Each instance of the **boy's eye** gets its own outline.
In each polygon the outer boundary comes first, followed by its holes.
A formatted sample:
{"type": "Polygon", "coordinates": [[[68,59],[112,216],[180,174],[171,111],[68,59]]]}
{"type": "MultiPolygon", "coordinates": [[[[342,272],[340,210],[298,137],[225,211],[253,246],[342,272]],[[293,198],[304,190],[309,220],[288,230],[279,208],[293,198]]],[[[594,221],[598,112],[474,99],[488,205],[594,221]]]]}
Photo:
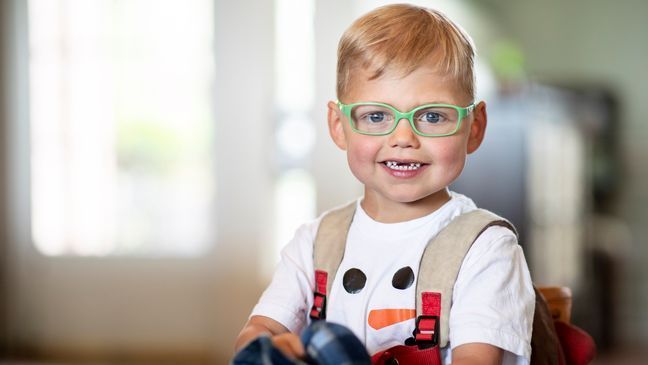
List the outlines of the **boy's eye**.
{"type": "Polygon", "coordinates": [[[384,112],[372,112],[374,113],[369,113],[366,117],[370,122],[374,123],[378,123],[382,122],[386,120],[386,116],[384,112]]]}
{"type": "Polygon", "coordinates": [[[380,125],[389,124],[393,119],[393,114],[386,108],[381,106],[371,105],[357,105],[352,109],[351,114],[353,121],[359,125],[380,125]]]}
{"type": "Polygon", "coordinates": [[[437,112],[429,111],[427,111],[421,115],[421,120],[428,123],[437,123],[443,121],[444,119],[443,115],[437,112]]]}

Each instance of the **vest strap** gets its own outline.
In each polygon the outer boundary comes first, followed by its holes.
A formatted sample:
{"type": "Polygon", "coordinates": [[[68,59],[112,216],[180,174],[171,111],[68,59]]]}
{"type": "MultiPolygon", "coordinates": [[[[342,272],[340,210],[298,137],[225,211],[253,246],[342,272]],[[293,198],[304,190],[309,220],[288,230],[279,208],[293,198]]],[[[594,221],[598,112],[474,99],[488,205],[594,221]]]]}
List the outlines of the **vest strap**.
{"type": "Polygon", "coordinates": [[[338,268],[342,260],[344,254],[348,232],[355,212],[357,202],[354,201],[332,210],[323,216],[319,225],[313,248],[313,260],[315,271],[315,279],[314,298],[313,305],[310,312],[310,318],[314,320],[325,319],[326,313],[327,295],[331,292],[331,287],[338,268]]]}
{"type": "Polygon", "coordinates": [[[446,347],[448,342],[449,322],[449,314],[452,302],[454,285],[465,256],[475,240],[489,227],[498,225],[506,227],[516,232],[513,226],[506,220],[484,209],[476,209],[455,218],[433,238],[429,242],[425,249],[420,262],[416,288],[416,309],[417,317],[424,316],[430,305],[438,306],[432,301],[424,293],[439,293],[440,297],[438,308],[440,312],[438,343],[441,348],[446,347]]]}

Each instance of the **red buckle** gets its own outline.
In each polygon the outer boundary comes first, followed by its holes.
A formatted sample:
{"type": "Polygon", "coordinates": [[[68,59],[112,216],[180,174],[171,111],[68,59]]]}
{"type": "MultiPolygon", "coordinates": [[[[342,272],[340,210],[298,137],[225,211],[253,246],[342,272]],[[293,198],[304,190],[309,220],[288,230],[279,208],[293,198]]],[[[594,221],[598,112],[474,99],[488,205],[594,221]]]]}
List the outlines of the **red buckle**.
{"type": "Polygon", "coordinates": [[[326,295],[314,291],[314,298],[313,305],[310,312],[310,319],[315,320],[325,319],[326,315],[325,309],[326,307],[326,295]]]}
{"type": "Polygon", "coordinates": [[[439,316],[431,316],[424,315],[417,317],[415,328],[413,332],[413,337],[415,341],[417,346],[421,349],[432,347],[437,345],[439,341],[439,316]]]}

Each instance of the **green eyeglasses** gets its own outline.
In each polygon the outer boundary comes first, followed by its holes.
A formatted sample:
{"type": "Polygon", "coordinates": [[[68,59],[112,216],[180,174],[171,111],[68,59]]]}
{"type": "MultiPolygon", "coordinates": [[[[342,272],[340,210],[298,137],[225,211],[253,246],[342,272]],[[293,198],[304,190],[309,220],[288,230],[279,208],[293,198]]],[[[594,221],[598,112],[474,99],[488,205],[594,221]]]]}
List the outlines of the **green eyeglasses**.
{"type": "Polygon", "coordinates": [[[462,120],[475,109],[475,103],[471,104],[465,108],[448,104],[426,104],[417,107],[408,112],[402,112],[388,104],[373,102],[362,102],[350,104],[344,104],[338,101],[338,107],[348,118],[353,131],[361,134],[378,136],[387,135],[393,132],[401,119],[407,119],[416,135],[428,137],[440,137],[453,135],[459,130],[462,120]]]}

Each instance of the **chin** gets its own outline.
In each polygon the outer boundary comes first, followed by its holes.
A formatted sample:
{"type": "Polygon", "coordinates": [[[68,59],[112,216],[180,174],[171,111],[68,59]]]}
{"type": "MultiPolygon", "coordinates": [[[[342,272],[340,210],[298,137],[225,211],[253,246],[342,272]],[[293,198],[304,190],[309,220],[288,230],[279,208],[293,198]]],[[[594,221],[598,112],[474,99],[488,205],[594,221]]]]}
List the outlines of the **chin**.
{"type": "Polygon", "coordinates": [[[408,193],[406,192],[402,194],[394,194],[388,195],[388,199],[400,203],[415,203],[423,201],[427,197],[430,195],[418,194],[413,194],[410,192],[408,193]]]}
{"type": "Polygon", "coordinates": [[[404,203],[424,203],[422,204],[428,203],[437,204],[441,200],[446,198],[445,189],[441,189],[433,192],[422,192],[418,194],[404,194],[398,197],[400,199],[397,201],[404,203]]]}

